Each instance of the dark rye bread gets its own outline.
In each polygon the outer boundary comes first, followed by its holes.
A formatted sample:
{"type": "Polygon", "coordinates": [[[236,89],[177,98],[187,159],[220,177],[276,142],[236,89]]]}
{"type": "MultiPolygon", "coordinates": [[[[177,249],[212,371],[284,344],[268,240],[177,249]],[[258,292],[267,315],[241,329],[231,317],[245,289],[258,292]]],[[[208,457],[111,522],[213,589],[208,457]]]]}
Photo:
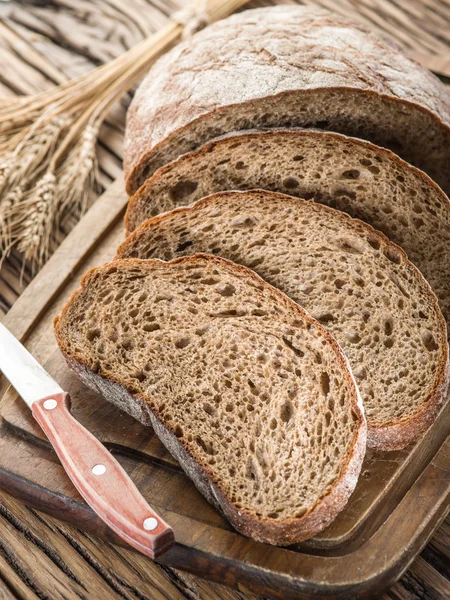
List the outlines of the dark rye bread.
{"type": "Polygon", "coordinates": [[[448,193],[450,189],[450,97],[444,85],[433,75],[405,56],[395,44],[364,26],[317,7],[284,5],[245,11],[213,24],[170,51],[155,64],[139,88],[128,112],[124,155],[127,190],[131,195],[160,166],[220,135],[237,130],[282,127],[316,127],[366,139],[390,149],[428,173],[448,193]]]}
{"type": "Polygon", "coordinates": [[[388,238],[402,247],[430,284],[438,299],[445,318],[450,323],[450,203],[444,193],[427,175],[400,159],[390,151],[377,147],[368,142],[333,133],[307,130],[284,130],[238,134],[206,144],[196,151],[185,155],[158,170],[131,198],[125,220],[127,230],[132,231],[148,218],[176,207],[189,204],[211,193],[228,190],[241,190],[259,188],[286,193],[332,206],[364,221],[386,234],[388,238]]]}
{"type": "Polygon", "coordinates": [[[179,208],[149,220],[128,237],[118,251],[117,257],[157,258],[167,260],[183,255],[205,252],[221,256],[253,269],[269,283],[280,289],[326,326],[340,344],[349,360],[362,396],[368,425],[368,445],[383,450],[398,449],[415,440],[434,420],[444,399],[448,383],[448,351],[445,322],[430,287],[402,250],[368,225],[334,209],[308,201],[267,191],[218,193],[198,201],[191,208],[179,208]]]}
{"type": "Polygon", "coordinates": [[[206,498],[220,509],[238,531],[261,541],[284,546],[309,537],[326,527],[342,509],[356,485],[365,451],[366,426],[359,393],[343,353],[331,335],[292,301],[245,268],[219,258],[199,255],[165,263],[158,261],[121,260],[89,271],[55,322],[56,337],[69,365],[92,387],[146,425],[152,424],[157,434],[206,498]]]}

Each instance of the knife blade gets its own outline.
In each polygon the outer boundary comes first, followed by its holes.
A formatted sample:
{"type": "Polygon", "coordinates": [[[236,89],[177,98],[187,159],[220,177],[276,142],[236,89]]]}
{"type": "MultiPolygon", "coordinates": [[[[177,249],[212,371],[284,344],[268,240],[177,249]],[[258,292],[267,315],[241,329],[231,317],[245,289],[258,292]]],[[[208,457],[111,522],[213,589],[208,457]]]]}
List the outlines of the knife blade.
{"type": "Polygon", "coordinates": [[[14,336],[9,331],[3,324],[0,324],[0,368],[4,375],[29,407],[31,408],[34,401],[49,395],[60,394],[63,390],[14,336]]]}
{"type": "Polygon", "coordinates": [[[175,544],[173,529],[150,507],[126,472],[101,442],[79,423],[70,413],[70,397],[10,332],[4,325],[0,324],[0,369],[31,410],[34,417],[43,430],[58,456],[66,472],[84,499],[104,522],[127,543],[153,559],[170,549],[175,544]]]}

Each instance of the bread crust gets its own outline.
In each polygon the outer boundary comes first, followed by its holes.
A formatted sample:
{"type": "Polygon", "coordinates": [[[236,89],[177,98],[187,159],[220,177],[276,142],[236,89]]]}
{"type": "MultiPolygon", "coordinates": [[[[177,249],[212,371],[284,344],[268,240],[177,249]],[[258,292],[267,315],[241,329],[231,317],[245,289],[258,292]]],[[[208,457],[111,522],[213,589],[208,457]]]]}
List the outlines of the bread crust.
{"type": "Polygon", "coordinates": [[[312,537],[331,523],[347,502],[356,485],[365,455],[367,432],[362,400],[347,359],[336,341],[326,329],[298,305],[277,289],[270,285],[249,269],[222,258],[199,253],[195,255],[175,259],[168,264],[196,264],[206,261],[225,265],[251,282],[255,283],[277,296],[279,302],[294,312],[324,336],[333,349],[352,392],[352,409],[357,417],[357,422],[350,451],[339,477],[330,492],[324,496],[301,518],[287,519],[277,522],[257,517],[244,510],[238,510],[227,497],[221,485],[207,468],[202,467],[188,449],[176,436],[174,431],[165,425],[157,411],[149,406],[143,397],[138,394],[132,394],[113,376],[104,377],[100,371],[94,372],[82,354],[70,352],[68,345],[59,332],[59,323],[64,317],[70,305],[98,272],[103,272],[118,264],[137,266],[144,264],[149,268],[155,263],[163,262],[158,260],[122,259],[88,271],[81,280],[81,287],[72,294],[61,313],[54,321],[55,337],[69,367],[73,369],[85,383],[145,425],[152,425],[156,433],[169,452],[179,461],[181,466],[207,500],[217,507],[239,532],[259,541],[277,545],[288,545],[312,537]]]}
{"type": "Polygon", "coordinates": [[[247,109],[253,113],[288,102],[291,98],[301,104],[301,96],[322,91],[356,97],[363,112],[365,102],[373,100],[396,105],[401,113],[418,111],[428,116],[432,125],[450,140],[450,98],[444,86],[436,77],[402,54],[397,45],[364,27],[318,7],[285,6],[248,10],[212,25],[175,48],[157,62],[138,90],[128,112],[124,151],[125,177],[128,193],[136,191],[137,174],[152,161],[152,170],[194,147],[180,147],[193,123],[214,127],[214,121],[225,111],[247,109]],[[158,164],[157,154],[172,143],[174,155],[158,164]],[[217,44],[218,35],[222,42],[217,44]]]}
{"type": "MultiPolygon", "coordinates": [[[[447,329],[445,320],[440,310],[437,299],[426,280],[420,272],[409,260],[405,252],[381,233],[368,224],[327,206],[279,193],[260,190],[253,190],[252,192],[277,198],[281,202],[291,201],[301,203],[307,202],[318,210],[327,211],[333,214],[333,218],[337,218],[346,222],[350,221],[364,232],[366,236],[376,236],[379,240],[381,246],[394,252],[402,262],[406,264],[414,277],[420,279],[424,288],[427,292],[428,300],[436,313],[439,323],[439,346],[441,353],[435,384],[431,391],[428,399],[415,414],[403,419],[397,420],[388,425],[375,426],[368,423],[367,445],[378,450],[389,451],[401,449],[418,439],[421,434],[425,432],[434,420],[441,409],[445,399],[449,383],[449,350],[447,340],[447,329]]],[[[180,207],[147,220],[126,239],[117,250],[116,259],[125,258],[130,251],[134,243],[146,230],[156,226],[170,216],[179,213],[192,212],[205,205],[210,205],[224,198],[239,194],[244,196],[250,192],[237,192],[229,191],[216,193],[201,199],[188,207],[180,207]]]]}

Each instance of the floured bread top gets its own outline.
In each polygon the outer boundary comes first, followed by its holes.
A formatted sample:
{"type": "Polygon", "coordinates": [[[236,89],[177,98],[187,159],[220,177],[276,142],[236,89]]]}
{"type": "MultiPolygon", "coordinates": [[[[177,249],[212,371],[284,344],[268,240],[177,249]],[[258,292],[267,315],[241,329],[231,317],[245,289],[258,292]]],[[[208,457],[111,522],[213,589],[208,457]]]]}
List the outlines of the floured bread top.
{"type": "Polygon", "coordinates": [[[313,6],[282,5],[244,11],[211,25],[171,50],[154,65],[138,89],[128,112],[124,151],[125,180],[131,194],[160,166],[218,136],[233,131],[252,128],[295,127],[316,127],[370,140],[378,145],[391,148],[399,155],[428,173],[448,192],[450,184],[448,171],[450,135],[450,95],[439,79],[407,57],[394,43],[364,25],[332,12],[313,6]]]}

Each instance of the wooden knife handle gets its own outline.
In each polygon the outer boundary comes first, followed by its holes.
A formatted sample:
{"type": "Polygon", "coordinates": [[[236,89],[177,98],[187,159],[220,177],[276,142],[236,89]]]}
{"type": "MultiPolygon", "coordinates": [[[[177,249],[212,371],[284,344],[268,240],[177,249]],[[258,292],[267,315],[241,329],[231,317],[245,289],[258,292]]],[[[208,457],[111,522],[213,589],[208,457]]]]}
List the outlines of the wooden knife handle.
{"type": "Polygon", "coordinates": [[[110,528],[130,545],[153,559],[166,551],[174,545],[174,537],[173,530],[151,509],[123,468],[103,445],[70,414],[70,396],[66,393],[61,393],[35,401],[32,406],[32,414],[47,436],[68,475],[86,502],[110,528]]]}

